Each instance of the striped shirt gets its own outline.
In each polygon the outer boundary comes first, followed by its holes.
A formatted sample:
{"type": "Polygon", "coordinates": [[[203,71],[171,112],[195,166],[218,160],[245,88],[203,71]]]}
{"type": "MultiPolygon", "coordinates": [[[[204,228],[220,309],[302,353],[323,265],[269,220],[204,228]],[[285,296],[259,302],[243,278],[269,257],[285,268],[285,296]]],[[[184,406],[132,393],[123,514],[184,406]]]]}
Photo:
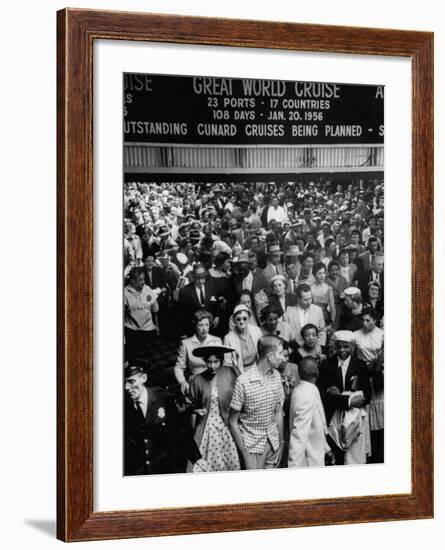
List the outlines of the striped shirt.
{"type": "Polygon", "coordinates": [[[255,364],[250,370],[240,375],[236,382],[230,407],[240,412],[239,423],[245,450],[251,453],[263,454],[268,439],[274,451],[278,450],[280,445],[278,427],[275,416],[278,407],[284,403],[284,393],[280,375],[275,369],[263,376],[259,372],[255,364]]]}

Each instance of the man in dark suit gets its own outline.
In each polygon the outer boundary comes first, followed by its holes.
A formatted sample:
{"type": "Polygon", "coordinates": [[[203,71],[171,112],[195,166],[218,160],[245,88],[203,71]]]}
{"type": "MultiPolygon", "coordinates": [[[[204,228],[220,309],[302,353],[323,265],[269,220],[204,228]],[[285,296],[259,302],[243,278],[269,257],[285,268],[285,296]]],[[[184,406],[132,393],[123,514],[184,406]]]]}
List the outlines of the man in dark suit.
{"type": "Polygon", "coordinates": [[[216,328],[219,322],[219,315],[220,311],[217,289],[214,282],[209,278],[207,269],[201,264],[195,264],[192,273],[192,282],[181,289],[179,294],[178,305],[181,328],[181,334],[189,336],[193,334],[194,328],[192,322],[192,317],[195,312],[200,309],[204,309],[212,313],[214,318],[213,327],[216,328]]]}
{"type": "Polygon", "coordinates": [[[356,264],[358,268],[366,273],[370,271],[371,269],[373,258],[375,254],[379,248],[379,242],[376,237],[370,236],[368,239],[367,246],[368,250],[365,252],[359,255],[356,264]]]}
{"type": "MultiPolygon", "coordinates": [[[[328,359],[320,368],[320,375],[318,383],[326,415],[327,424],[329,424],[336,410],[347,411],[353,408],[360,409],[366,406],[370,402],[371,392],[368,372],[365,363],[351,355],[354,338],[352,331],[342,330],[335,332],[334,337],[336,355],[328,359]],[[358,392],[362,391],[362,395],[341,395],[345,392],[358,392]]],[[[329,443],[334,453],[336,464],[345,464],[345,450],[340,448],[331,437],[329,443]]],[[[358,439],[363,438],[363,432],[350,445],[363,445],[363,441],[358,439]]],[[[366,457],[362,452],[362,460],[358,463],[366,463],[366,457]]]]}
{"type": "Polygon", "coordinates": [[[371,268],[368,272],[357,272],[358,280],[358,287],[359,287],[363,297],[366,301],[368,298],[368,293],[369,283],[376,282],[380,286],[381,292],[381,297],[385,296],[384,295],[384,256],[382,252],[376,251],[372,259],[371,268]]]}
{"type": "Polygon", "coordinates": [[[149,253],[144,260],[144,268],[145,284],[153,289],[158,288],[162,290],[166,290],[166,281],[164,272],[161,267],[156,266],[155,260],[155,256],[149,253]]]}
{"type": "Polygon", "coordinates": [[[233,283],[237,299],[243,290],[250,290],[254,295],[261,291],[266,289],[269,287],[269,283],[262,270],[255,269],[253,272],[250,268],[249,255],[242,253],[239,257],[235,257],[232,261],[233,279],[233,283]]]}
{"type": "Polygon", "coordinates": [[[169,394],[164,391],[158,391],[147,386],[147,375],[143,367],[133,366],[128,366],[124,368],[125,384],[124,437],[124,475],[141,475],[184,472],[187,460],[194,462],[201,457],[193,437],[193,433],[185,415],[180,414],[169,394]]]}
{"type": "Polygon", "coordinates": [[[267,257],[266,253],[265,248],[261,243],[259,238],[256,234],[249,238],[249,246],[244,248],[248,248],[248,256],[252,253],[256,254],[257,263],[259,268],[262,270],[264,269],[267,263],[267,257]]]}

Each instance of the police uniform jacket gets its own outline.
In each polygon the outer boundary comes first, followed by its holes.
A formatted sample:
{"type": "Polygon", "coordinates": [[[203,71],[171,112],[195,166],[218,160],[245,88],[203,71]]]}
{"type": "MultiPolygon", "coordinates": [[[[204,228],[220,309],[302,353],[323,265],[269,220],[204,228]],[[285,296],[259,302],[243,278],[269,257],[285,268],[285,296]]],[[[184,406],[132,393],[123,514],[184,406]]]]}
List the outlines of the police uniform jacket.
{"type": "Polygon", "coordinates": [[[186,415],[181,415],[167,392],[163,391],[155,391],[148,387],[148,402],[146,416],[137,408],[132,400],[126,397],[124,414],[125,436],[124,469],[124,475],[136,475],[180,472],[187,459],[194,463],[201,456],[194,440],[191,428],[187,423],[186,415]]]}

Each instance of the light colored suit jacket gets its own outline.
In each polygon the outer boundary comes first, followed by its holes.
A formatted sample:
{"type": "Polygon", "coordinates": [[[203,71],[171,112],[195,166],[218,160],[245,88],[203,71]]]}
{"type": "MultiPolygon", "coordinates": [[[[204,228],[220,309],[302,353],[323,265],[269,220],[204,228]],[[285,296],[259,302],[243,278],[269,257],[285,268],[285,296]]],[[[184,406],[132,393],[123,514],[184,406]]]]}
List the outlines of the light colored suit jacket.
{"type": "MultiPolygon", "coordinates": [[[[243,364],[240,339],[235,329],[230,331],[224,338],[224,345],[232,348],[236,351],[230,355],[231,358],[231,362],[227,364],[236,368],[239,374],[244,373],[244,368],[243,364]]],[[[257,347],[258,341],[262,336],[262,332],[260,328],[254,325],[248,324],[247,329],[249,333],[252,338],[255,347],[257,347]]],[[[229,355],[230,354],[226,354],[226,359],[229,355]]]]}
{"type": "Polygon", "coordinates": [[[272,265],[269,261],[263,271],[263,275],[265,276],[269,284],[270,284],[271,279],[278,274],[280,275],[284,275],[284,269],[282,264],[280,263],[276,265],[272,265]],[[277,270],[278,268],[278,272],[277,274],[277,270]]]}
{"type": "MultiPolygon", "coordinates": [[[[297,305],[292,307],[288,307],[282,319],[290,325],[294,333],[295,340],[299,346],[303,346],[303,340],[300,333],[303,326],[300,316],[301,308],[297,305]]],[[[319,331],[319,344],[323,347],[326,343],[326,335],[325,322],[322,310],[318,305],[311,304],[308,311],[306,324],[310,323],[316,326],[319,331]]]]}
{"type": "Polygon", "coordinates": [[[187,379],[193,379],[198,374],[206,370],[206,365],[203,359],[193,355],[193,350],[199,347],[210,345],[221,345],[221,338],[213,335],[210,333],[202,344],[196,335],[194,335],[181,341],[178,353],[177,361],[174,370],[177,381],[180,383],[187,379]]]}
{"type": "Polygon", "coordinates": [[[326,440],[327,428],[325,415],[319,391],[315,384],[301,380],[292,392],[289,416],[290,430],[290,437],[288,463],[288,467],[300,467],[321,466],[325,466],[325,454],[331,450],[326,440]]]}

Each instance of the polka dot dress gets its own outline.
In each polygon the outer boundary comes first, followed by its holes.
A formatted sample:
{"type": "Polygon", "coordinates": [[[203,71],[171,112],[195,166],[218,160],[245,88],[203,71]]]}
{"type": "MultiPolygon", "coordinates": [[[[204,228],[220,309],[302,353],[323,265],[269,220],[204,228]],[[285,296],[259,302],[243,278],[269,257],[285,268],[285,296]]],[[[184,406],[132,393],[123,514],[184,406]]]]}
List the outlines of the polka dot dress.
{"type": "Polygon", "coordinates": [[[197,462],[194,467],[194,472],[240,470],[240,464],[237,451],[236,446],[228,428],[224,422],[220,414],[218,400],[218,391],[216,386],[212,388],[211,399],[211,405],[201,443],[200,448],[202,459],[197,462]]]}

